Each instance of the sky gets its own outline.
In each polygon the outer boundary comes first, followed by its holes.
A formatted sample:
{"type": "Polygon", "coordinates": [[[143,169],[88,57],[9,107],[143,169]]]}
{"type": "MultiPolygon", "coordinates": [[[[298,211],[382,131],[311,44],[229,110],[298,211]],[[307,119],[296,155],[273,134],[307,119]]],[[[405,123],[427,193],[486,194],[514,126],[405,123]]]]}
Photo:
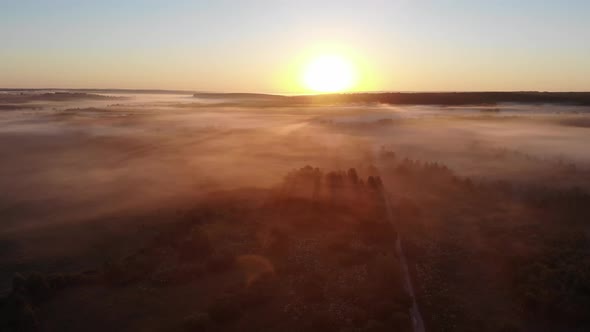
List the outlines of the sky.
{"type": "Polygon", "coordinates": [[[301,80],[306,64],[325,54],[336,54],[352,62],[359,75],[354,91],[489,91],[528,90],[551,91],[590,91],[590,0],[541,1],[391,0],[338,1],[276,0],[194,1],[112,0],[93,1],[53,0],[0,0],[0,88],[106,88],[173,89],[231,92],[308,93],[301,80]]]}

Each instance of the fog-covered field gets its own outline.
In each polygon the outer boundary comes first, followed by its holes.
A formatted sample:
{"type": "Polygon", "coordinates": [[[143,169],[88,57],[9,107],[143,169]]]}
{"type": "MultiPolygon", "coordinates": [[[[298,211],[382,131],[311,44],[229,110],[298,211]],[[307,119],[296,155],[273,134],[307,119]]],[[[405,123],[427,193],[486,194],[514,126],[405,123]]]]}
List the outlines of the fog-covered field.
{"type": "Polygon", "coordinates": [[[58,101],[37,99],[17,104],[6,104],[0,114],[0,188],[0,207],[3,212],[1,232],[16,231],[30,227],[93,218],[114,213],[156,208],[165,201],[202,193],[204,188],[224,188],[242,186],[265,186],[275,182],[290,169],[308,164],[346,168],[351,160],[372,158],[365,152],[386,147],[412,159],[443,162],[460,174],[488,179],[528,180],[552,185],[587,186],[589,182],[590,149],[586,148],[590,137],[590,108],[561,105],[526,105],[462,106],[458,107],[365,105],[258,107],[247,104],[240,108],[240,98],[196,98],[190,95],[118,93],[103,99],[65,97],[58,101]]]}
{"type": "MultiPolygon", "coordinates": [[[[451,325],[467,329],[485,323],[492,331],[503,326],[526,326],[525,330],[538,330],[538,323],[516,309],[523,304],[535,314],[559,302],[570,304],[548,322],[557,326],[578,318],[587,302],[578,288],[584,287],[583,272],[589,264],[577,256],[586,253],[586,205],[590,184],[590,107],[555,104],[507,104],[450,106],[365,103],[295,103],[283,97],[263,95],[171,93],[12,91],[0,94],[0,293],[8,293],[15,271],[27,275],[37,270],[55,282],[57,273],[71,273],[73,280],[95,280],[107,278],[122,258],[134,256],[140,267],[129,267],[127,273],[142,275],[138,280],[158,280],[161,267],[180,275],[185,263],[171,263],[187,228],[204,230],[216,252],[241,246],[236,256],[261,251],[263,265],[292,267],[288,252],[295,252],[313,241],[313,257],[327,259],[326,264],[373,266],[377,272],[399,264],[392,258],[385,264],[372,261],[380,250],[392,251],[398,232],[408,248],[409,273],[418,285],[413,296],[423,308],[426,324],[441,332],[451,325]],[[381,229],[357,230],[355,224],[373,214],[395,225],[379,249],[368,252],[355,247],[355,237],[365,231],[375,236],[381,229]],[[257,242],[261,232],[269,231],[291,237],[293,242],[285,246],[285,256],[275,257],[272,250],[257,242]],[[168,253],[162,256],[146,250],[151,240],[165,235],[169,223],[178,233],[155,247],[168,253]],[[473,316],[483,311],[479,306],[498,308],[495,318],[473,316]],[[489,282],[489,293],[471,282],[484,278],[489,282]],[[337,252],[323,251],[323,242],[334,240],[337,252]],[[393,210],[388,210],[380,195],[391,195],[393,210]],[[140,268],[145,259],[151,260],[151,273],[140,268]],[[369,181],[366,176],[378,174],[384,179],[369,181]],[[285,220],[289,230],[274,229],[285,220]],[[543,286],[548,293],[529,292],[543,286]],[[330,240],[312,241],[329,233],[330,240]],[[332,260],[344,254],[344,262],[332,260]],[[464,305],[473,298],[478,304],[464,305]]],[[[88,314],[102,321],[101,300],[86,302],[84,292],[95,290],[92,282],[34,311],[56,330],[78,330],[84,320],[62,319],[72,306],[89,305],[88,314]]],[[[143,314],[135,323],[146,325],[149,309],[159,314],[169,302],[158,302],[142,307],[121,306],[113,325],[130,322],[125,313],[136,309],[143,314]]],[[[406,325],[417,309],[405,315],[406,308],[396,307],[406,325]]],[[[206,282],[196,277],[189,291],[206,288],[206,282]]],[[[105,298],[128,294],[106,287],[105,298]]],[[[394,305],[409,305],[405,296],[398,294],[394,305]]],[[[182,310],[172,314],[162,314],[160,323],[182,314],[182,310]]],[[[204,262],[189,260],[201,270],[215,255],[204,262]]],[[[286,283],[293,276],[287,272],[278,278],[286,283]]],[[[318,272],[310,270],[306,277],[312,281],[318,272]]],[[[206,275],[216,281],[214,269],[206,275]]],[[[210,303],[202,299],[195,306],[210,303]]]]}
{"type": "Polygon", "coordinates": [[[111,213],[156,207],[163,202],[202,193],[206,187],[223,188],[242,186],[265,186],[275,182],[290,169],[308,164],[346,168],[351,160],[368,160],[367,151],[388,147],[412,159],[442,162],[463,175],[487,179],[504,179],[514,181],[531,181],[560,186],[587,186],[589,182],[590,149],[586,148],[590,137],[590,108],[560,105],[524,105],[464,106],[458,107],[365,105],[257,107],[247,104],[241,108],[239,96],[228,107],[226,98],[196,98],[190,95],[146,94],[106,94],[109,98],[99,99],[66,97],[58,101],[35,100],[6,106],[0,113],[0,188],[0,205],[4,216],[0,230],[4,232],[52,223],[94,218],[111,213]]]}

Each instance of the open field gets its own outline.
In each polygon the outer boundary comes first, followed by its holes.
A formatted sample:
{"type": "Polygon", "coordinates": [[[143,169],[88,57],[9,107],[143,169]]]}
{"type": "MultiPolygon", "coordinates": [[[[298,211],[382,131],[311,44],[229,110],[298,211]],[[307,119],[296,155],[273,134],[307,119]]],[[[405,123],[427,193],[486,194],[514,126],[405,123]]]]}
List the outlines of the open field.
{"type": "Polygon", "coordinates": [[[590,148],[590,111],[586,94],[491,96],[481,99],[429,95],[425,102],[393,94],[377,99],[362,94],[319,98],[237,94],[201,94],[105,90],[97,91],[2,91],[0,96],[0,290],[5,297],[0,308],[0,332],[14,327],[44,331],[163,331],[167,330],[206,331],[371,331],[412,330],[411,296],[404,286],[401,258],[394,244],[401,238],[418,303],[427,331],[585,331],[590,325],[586,314],[590,309],[590,148]],[[387,217],[386,204],[392,206],[392,216],[387,217]]]}

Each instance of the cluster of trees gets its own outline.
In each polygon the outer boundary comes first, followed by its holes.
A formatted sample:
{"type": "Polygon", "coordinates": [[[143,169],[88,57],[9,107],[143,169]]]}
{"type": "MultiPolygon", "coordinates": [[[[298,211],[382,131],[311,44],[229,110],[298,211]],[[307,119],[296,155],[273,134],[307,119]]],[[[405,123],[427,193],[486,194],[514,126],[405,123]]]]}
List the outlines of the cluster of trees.
{"type": "Polygon", "coordinates": [[[308,165],[300,169],[294,171],[287,175],[285,180],[287,185],[297,182],[307,183],[311,182],[316,186],[324,185],[330,188],[355,187],[364,187],[366,183],[369,189],[380,190],[383,185],[383,183],[379,175],[368,175],[365,182],[360,176],[355,168],[351,168],[347,171],[334,171],[324,172],[318,168],[314,168],[308,165]]]}

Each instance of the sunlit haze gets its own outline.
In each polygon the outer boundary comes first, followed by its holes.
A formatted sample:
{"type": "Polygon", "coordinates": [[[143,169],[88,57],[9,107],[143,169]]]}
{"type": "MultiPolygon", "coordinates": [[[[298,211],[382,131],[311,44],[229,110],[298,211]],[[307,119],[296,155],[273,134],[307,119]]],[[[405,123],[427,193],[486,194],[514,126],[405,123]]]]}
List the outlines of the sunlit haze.
{"type": "Polygon", "coordinates": [[[125,332],[129,331],[214,332],[577,332],[590,330],[590,0],[313,0],[0,0],[0,332],[125,332]]]}
{"type": "Polygon", "coordinates": [[[337,89],[312,86],[321,82],[301,84],[301,77],[312,60],[307,57],[318,49],[324,54],[337,54],[354,63],[361,76],[350,90],[363,91],[550,90],[590,90],[590,2],[586,1],[415,1],[259,1],[86,1],[61,0],[50,1],[21,0],[17,1],[0,1],[0,87],[129,88],[182,89],[208,91],[295,93],[337,89]]]}
{"type": "Polygon", "coordinates": [[[303,75],[303,79],[305,86],[314,92],[340,92],[352,89],[356,83],[357,76],[356,67],[343,57],[338,55],[322,55],[310,63],[305,69],[303,75]]]}

